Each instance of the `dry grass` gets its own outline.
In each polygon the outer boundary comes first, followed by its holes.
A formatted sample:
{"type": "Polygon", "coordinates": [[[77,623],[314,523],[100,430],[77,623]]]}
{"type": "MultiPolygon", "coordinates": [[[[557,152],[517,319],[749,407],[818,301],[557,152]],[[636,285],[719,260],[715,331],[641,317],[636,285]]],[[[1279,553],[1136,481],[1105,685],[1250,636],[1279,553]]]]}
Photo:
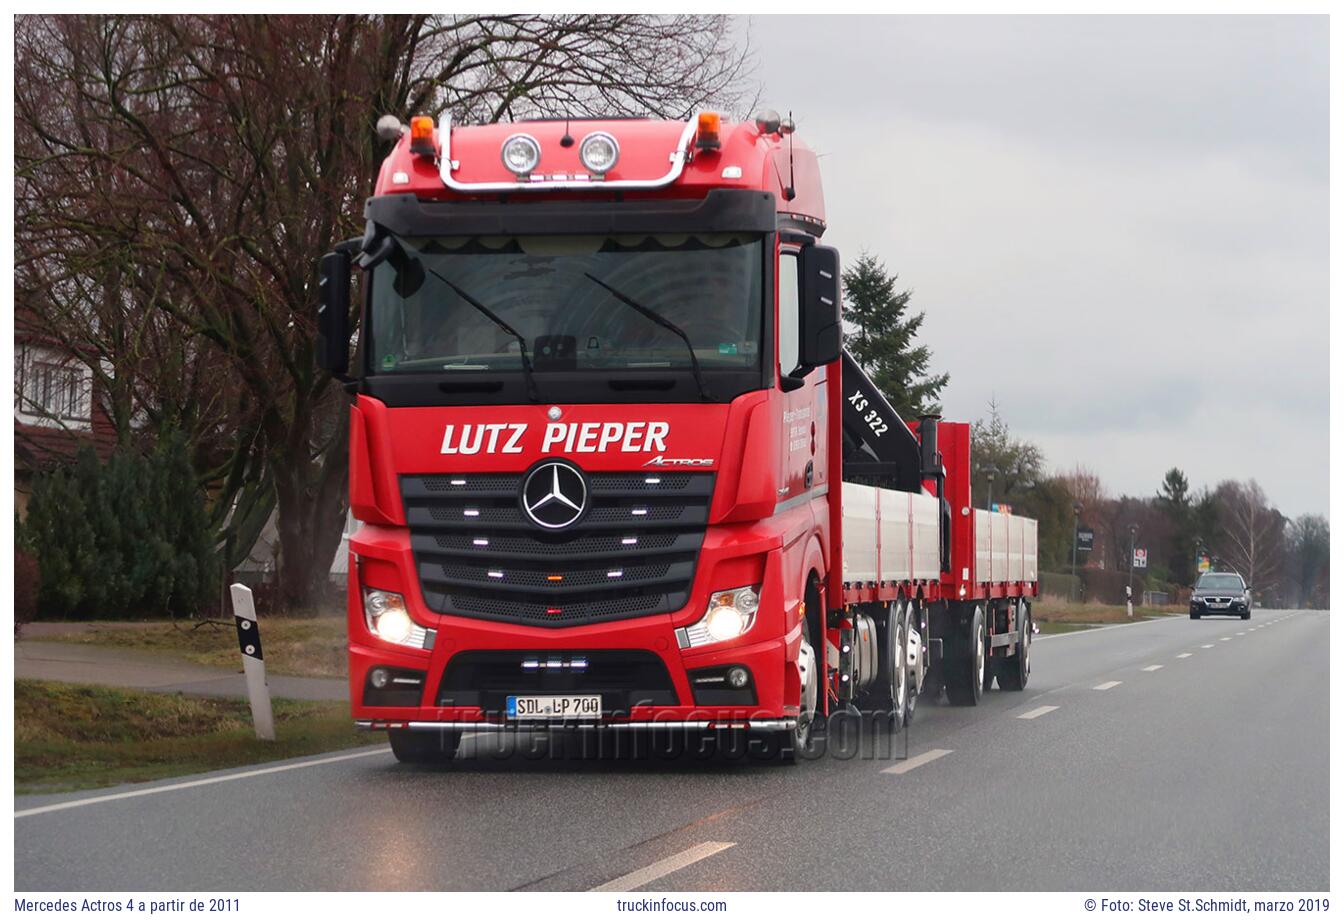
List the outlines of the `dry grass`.
{"type": "Polygon", "coordinates": [[[1134,618],[1129,618],[1125,605],[1107,605],[1093,602],[1083,603],[1070,602],[1061,598],[1047,595],[1038,598],[1032,606],[1032,617],[1042,625],[1042,630],[1046,632],[1045,623],[1098,625],[1129,622],[1155,616],[1188,615],[1188,608],[1184,606],[1135,607],[1134,618]]]}
{"type": "MultiPolygon", "coordinates": [[[[129,626],[90,626],[86,631],[49,637],[51,641],[88,644],[164,653],[196,664],[237,669],[242,665],[233,622],[226,623],[201,625],[154,622],[129,626]]],[[[311,618],[263,618],[259,625],[268,672],[278,674],[313,677],[343,677],[347,674],[346,623],[344,616],[324,616],[311,618]]],[[[34,637],[33,641],[46,641],[46,637],[34,637]]]]}
{"type": "Polygon", "coordinates": [[[264,743],[255,738],[246,701],[191,697],[42,681],[15,681],[15,788],[18,793],[55,792],[135,782],[332,751],[382,741],[379,735],[354,731],[347,703],[274,700],[277,741],[264,743]]]}

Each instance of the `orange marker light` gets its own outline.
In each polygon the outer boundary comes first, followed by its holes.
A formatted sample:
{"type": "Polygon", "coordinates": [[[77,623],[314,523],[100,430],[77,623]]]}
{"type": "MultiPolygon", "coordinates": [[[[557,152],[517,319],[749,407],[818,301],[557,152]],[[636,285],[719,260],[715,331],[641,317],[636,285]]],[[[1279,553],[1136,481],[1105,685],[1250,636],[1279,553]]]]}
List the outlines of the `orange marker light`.
{"type": "Polygon", "coordinates": [[[720,146],[720,136],[721,118],[718,112],[701,112],[698,117],[696,141],[696,147],[701,150],[717,150],[720,146]]]}
{"type": "Polygon", "coordinates": [[[416,116],[411,119],[410,125],[411,143],[410,148],[412,153],[422,156],[434,156],[437,152],[433,141],[434,123],[432,118],[428,116],[416,116]]]}
{"type": "Polygon", "coordinates": [[[563,580],[563,575],[548,575],[547,578],[548,582],[559,582],[563,580]]]}

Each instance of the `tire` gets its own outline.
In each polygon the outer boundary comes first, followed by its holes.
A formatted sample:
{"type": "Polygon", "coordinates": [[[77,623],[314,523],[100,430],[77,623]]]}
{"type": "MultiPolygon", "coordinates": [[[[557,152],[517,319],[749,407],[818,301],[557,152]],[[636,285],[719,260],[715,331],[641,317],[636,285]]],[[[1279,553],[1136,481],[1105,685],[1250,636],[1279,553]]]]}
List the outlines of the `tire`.
{"type": "Polygon", "coordinates": [[[955,653],[951,660],[945,662],[945,687],[950,704],[961,706],[973,706],[978,704],[983,694],[986,669],[984,612],[978,604],[974,609],[969,622],[955,639],[955,653]]]}
{"type": "Polygon", "coordinates": [[[906,647],[903,663],[907,671],[907,685],[906,702],[903,720],[908,727],[913,721],[918,699],[921,689],[918,672],[923,652],[923,637],[919,630],[919,618],[917,605],[912,601],[906,607],[906,647]]]}
{"type": "Polygon", "coordinates": [[[1001,690],[1008,691],[1021,691],[1025,689],[1029,678],[1030,668],[1030,650],[1032,635],[1029,604],[1019,601],[1018,608],[1018,649],[1016,654],[1001,661],[998,672],[998,683],[1001,690]]]}
{"type": "Polygon", "coordinates": [[[1250,620],[1250,611],[1248,610],[1241,614],[1241,619],[1246,620],[1250,620]]]}
{"type": "Polygon", "coordinates": [[[1195,620],[1199,620],[1201,617],[1200,613],[1197,610],[1191,609],[1190,614],[1190,619],[1195,620]]]}
{"type": "MultiPolygon", "coordinates": [[[[812,632],[809,621],[804,620],[797,664],[800,680],[800,692],[798,720],[795,729],[784,729],[769,733],[765,738],[766,757],[791,765],[797,761],[798,753],[806,748],[810,735],[820,696],[819,663],[812,644],[812,632]]],[[[816,609],[809,598],[809,608],[816,609]]]]}
{"type": "Polygon", "coordinates": [[[871,691],[866,694],[866,708],[873,713],[884,713],[893,732],[899,732],[905,723],[905,715],[912,693],[908,670],[905,666],[905,650],[910,622],[909,605],[895,602],[888,606],[887,615],[880,627],[881,643],[878,674],[871,691]]]}
{"type": "Polygon", "coordinates": [[[445,764],[454,760],[461,737],[461,731],[413,731],[405,729],[389,729],[389,741],[394,755],[399,762],[411,764],[445,764]]]}

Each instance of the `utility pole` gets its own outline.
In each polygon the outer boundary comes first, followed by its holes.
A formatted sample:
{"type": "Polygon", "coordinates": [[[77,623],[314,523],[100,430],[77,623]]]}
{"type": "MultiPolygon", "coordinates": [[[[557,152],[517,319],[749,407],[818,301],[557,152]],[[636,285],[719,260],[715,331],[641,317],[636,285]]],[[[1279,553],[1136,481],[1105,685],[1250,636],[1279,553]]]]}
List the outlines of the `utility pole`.
{"type": "Polygon", "coordinates": [[[1070,600],[1073,601],[1074,588],[1078,581],[1077,562],[1078,531],[1082,506],[1081,502],[1075,501],[1073,506],[1074,516],[1074,525],[1072,555],[1072,567],[1073,583],[1071,583],[1071,595],[1070,600]]]}

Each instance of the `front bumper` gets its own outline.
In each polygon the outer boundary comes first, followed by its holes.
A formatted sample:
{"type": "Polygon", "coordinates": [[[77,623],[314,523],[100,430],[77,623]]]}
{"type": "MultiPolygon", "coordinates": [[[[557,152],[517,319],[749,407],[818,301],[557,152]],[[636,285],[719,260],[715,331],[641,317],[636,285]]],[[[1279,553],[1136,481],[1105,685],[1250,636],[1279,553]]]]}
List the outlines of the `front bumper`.
{"type": "Polygon", "coordinates": [[[349,586],[349,677],[353,716],[359,728],[436,731],[489,731],[565,729],[744,728],[753,732],[793,728],[797,718],[798,682],[796,660],[801,633],[796,601],[787,612],[778,539],[747,527],[723,549],[705,541],[690,605],[678,612],[557,629],[436,614],[423,605],[414,576],[413,559],[402,535],[389,529],[353,536],[349,586]],[[693,648],[680,649],[675,630],[699,619],[711,588],[720,580],[740,577],[724,574],[742,563],[746,551],[759,560],[761,606],[752,630],[736,640],[693,648]],[[382,572],[400,572],[399,584],[371,584],[367,586],[403,592],[413,620],[436,631],[433,647],[425,650],[389,644],[371,635],[364,624],[357,557],[380,560],[382,572]],[[600,721],[510,721],[502,712],[505,695],[598,694],[604,699],[600,721]],[[692,678],[734,666],[746,668],[751,675],[750,692],[726,705],[706,705],[703,684],[698,695],[692,678]],[[625,688],[617,672],[602,673],[603,662],[636,656],[654,663],[661,682],[641,677],[625,688]],[[370,693],[370,671],[385,668],[404,680],[418,678],[419,685],[403,683],[395,705],[373,705],[370,696],[387,702],[388,697],[370,693]],[[585,659],[587,672],[557,671],[552,678],[544,669],[524,671],[523,661],[585,659]],[[462,681],[464,662],[489,658],[490,680],[475,687],[462,681]],[[511,666],[519,674],[516,688],[508,680],[511,666]]]}

